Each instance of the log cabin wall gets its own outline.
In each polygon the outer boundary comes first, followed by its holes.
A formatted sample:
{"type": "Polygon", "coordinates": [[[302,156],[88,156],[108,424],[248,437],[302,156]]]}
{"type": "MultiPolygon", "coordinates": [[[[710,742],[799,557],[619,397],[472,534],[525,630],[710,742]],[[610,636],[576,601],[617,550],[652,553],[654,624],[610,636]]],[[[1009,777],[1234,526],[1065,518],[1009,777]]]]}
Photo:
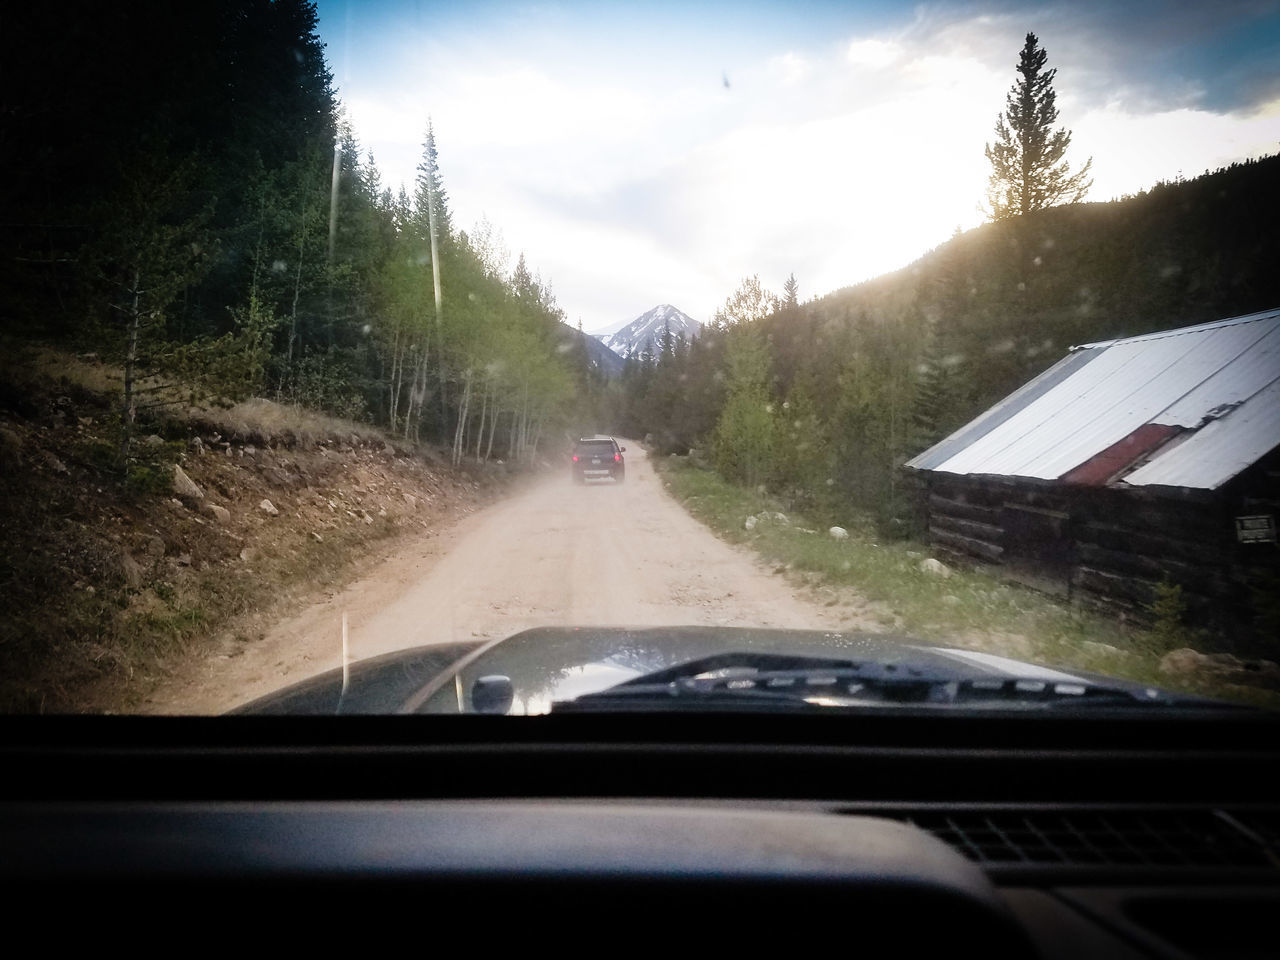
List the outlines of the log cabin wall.
{"type": "Polygon", "coordinates": [[[1280,450],[1276,450],[1215,492],[1079,486],[1006,477],[962,476],[924,471],[929,537],[934,547],[951,558],[986,565],[1004,578],[1144,624],[1150,621],[1149,609],[1161,582],[1181,585],[1189,624],[1204,627],[1247,645],[1280,643],[1280,546],[1273,542],[1240,542],[1237,537],[1236,517],[1265,515],[1280,517],[1280,450]]]}

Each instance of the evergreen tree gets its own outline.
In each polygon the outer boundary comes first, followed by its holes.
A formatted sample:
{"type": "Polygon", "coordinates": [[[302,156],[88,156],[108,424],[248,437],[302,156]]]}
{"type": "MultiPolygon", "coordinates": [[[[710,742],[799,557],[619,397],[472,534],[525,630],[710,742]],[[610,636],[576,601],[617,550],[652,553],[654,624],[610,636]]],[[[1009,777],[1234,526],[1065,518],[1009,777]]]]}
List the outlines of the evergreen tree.
{"type": "Polygon", "coordinates": [[[798,284],[793,272],[789,276],[783,287],[784,293],[782,303],[783,307],[789,309],[795,308],[799,306],[798,293],[798,284]]]}
{"type": "Polygon", "coordinates": [[[1071,139],[1071,133],[1064,128],[1052,129],[1059,116],[1053,84],[1057,69],[1044,70],[1047,54],[1039,45],[1036,35],[1027,33],[1017,69],[1020,77],[1008,92],[1005,111],[996,119],[996,142],[986,145],[985,154],[992,167],[987,191],[991,217],[995,220],[1007,219],[1063,203],[1076,203],[1083,199],[1092,184],[1087,178],[1092,158],[1075,174],[1063,158],[1071,139]]]}

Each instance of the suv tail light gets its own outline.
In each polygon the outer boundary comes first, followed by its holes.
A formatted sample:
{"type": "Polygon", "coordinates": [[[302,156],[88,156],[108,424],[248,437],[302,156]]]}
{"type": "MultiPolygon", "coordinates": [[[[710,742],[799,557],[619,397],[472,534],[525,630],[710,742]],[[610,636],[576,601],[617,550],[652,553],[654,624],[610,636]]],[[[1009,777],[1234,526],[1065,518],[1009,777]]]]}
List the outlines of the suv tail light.
{"type": "Polygon", "coordinates": [[[615,454],[614,457],[614,461],[617,462],[621,462],[621,458],[622,459],[620,454],[615,454]]]}
{"type": "Polygon", "coordinates": [[[578,462],[579,461],[579,457],[577,455],[573,455],[572,457],[572,461],[574,462],[578,462]]]}

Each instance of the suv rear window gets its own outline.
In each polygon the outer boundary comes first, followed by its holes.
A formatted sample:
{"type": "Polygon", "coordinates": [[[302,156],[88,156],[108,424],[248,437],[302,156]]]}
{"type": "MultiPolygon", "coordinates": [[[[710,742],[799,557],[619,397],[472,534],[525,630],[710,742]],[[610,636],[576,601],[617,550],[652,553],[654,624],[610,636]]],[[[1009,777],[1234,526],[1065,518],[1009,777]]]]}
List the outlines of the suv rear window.
{"type": "Polygon", "coordinates": [[[593,455],[612,454],[614,443],[610,440],[595,440],[591,441],[580,441],[577,445],[577,452],[593,455]]]}

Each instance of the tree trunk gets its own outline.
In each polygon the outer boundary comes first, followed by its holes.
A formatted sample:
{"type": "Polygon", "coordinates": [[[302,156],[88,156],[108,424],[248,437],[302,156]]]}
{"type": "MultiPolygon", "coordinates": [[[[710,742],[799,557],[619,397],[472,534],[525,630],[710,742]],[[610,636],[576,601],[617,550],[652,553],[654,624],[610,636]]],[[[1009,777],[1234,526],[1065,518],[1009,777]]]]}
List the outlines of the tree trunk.
{"type": "Polygon", "coordinates": [[[488,407],[490,388],[488,382],[483,386],[482,400],[482,404],[478,429],[477,433],[476,458],[477,462],[481,462],[481,448],[483,444],[485,424],[488,407]]]}
{"type": "Polygon", "coordinates": [[[468,370],[464,375],[464,388],[459,408],[457,424],[455,430],[452,455],[452,461],[455,466],[461,463],[465,440],[466,425],[469,414],[469,407],[472,388],[472,373],[468,370]]]}
{"type": "Polygon", "coordinates": [[[136,269],[132,276],[132,285],[129,317],[128,340],[124,370],[121,454],[121,463],[127,467],[136,412],[133,392],[140,323],[139,295],[140,277],[136,269]]]}
{"type": "Polygon", "coordinates": [[[291,367],[297,333],[297,313],[300,296],[300,281],[303,264],[307,222],[309,209],[304,209],[299,238],[298,264],[295,273],[295,282],[290,316],[291,320],[286,359],[286,370],[291,367]]]}
{"type": "Polygon", "coordinates": [[[501,412],[496,406],[496,396],[495,399],[495,409],[490,428],[489,438],[484,457],[486,462],[490,459],[498,422],[501,412]]]}

